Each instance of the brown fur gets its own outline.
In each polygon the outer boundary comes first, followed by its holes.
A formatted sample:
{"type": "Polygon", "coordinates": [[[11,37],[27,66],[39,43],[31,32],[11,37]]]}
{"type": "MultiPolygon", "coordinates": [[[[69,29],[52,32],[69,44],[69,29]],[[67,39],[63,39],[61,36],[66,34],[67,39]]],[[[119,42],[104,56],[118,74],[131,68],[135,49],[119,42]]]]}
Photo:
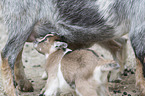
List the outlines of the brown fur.
{"type": "Polygon", "coordinates": [[[13,78],[11,73],[11,69],[8,63],[8,59],[6,59],[2,58],[2,64],[1,68],[2,76],[3,85],[6,85],[4,87],[5,93],[9,96],[17,96],[15,90],[15,89],[13,85],[13,78]]]}
{"type": "Polygon", "coordinates": [[[18,84],[18,88],[19,90],[28,92],[29,91],[33,91],[34,90],[31,83],[29,81],[26,77],[23,66],[22,59],[22,50],[17,57],[15,64],[14,70],[16,83],[18,84]]]}
{"type": "Polygon", "coordinates": [[[136,68],[136,75],[135,73],[136,81],[136,85],[140,88],[141,94],[141,96],[145,96],[145,89],[144,91],[145,87],[145,79],[143,75],[143,69],[142,71],[143,67],[139,59],[136,58],[137,65],[136,68]]]}
{"type": "MultiPolygon", "coordinates": [[[[100,88],[95,88],[100,86],[100,84],[95,81],[94,82],[93,74],[95,73],[93,73],[96,67],[103,66],[106,64],[110,63],[114,63],[114,61],[106,60],[103,59],[99,57],[96,57],[92,52],[87,50],[81,49],[82,50],[78,50],[71,52],[73,53],[67,54],[65,55],[62,60],[61,65],[61,70],[66,81],[70,83],[73,82],[75,82],[76,88],[83,96],[97,96],[97,94],[101,90],[98,89],[100,88]],[[96,91],[97,89],[97,93],[96,93],[96,91]]],[[[107,79],[105,84],[104,82],[102,85],[103,87],[104,85],[104,90],[107,92],[107,79]]],[[[107,93],[105,94],[107,95],[107,93]]],[[[97,74],[96,75],[97,77],[97,74]]],[[[99,96],[99,93],[98,95],[99,96]]]]}
{"type": "Polygon", "coordinates": [[[114,60],[119,63],[120,67],[117,73],[117,71],[115,72],[111,72],[111,74],[109,80],[110,81],[116,80],[117,79],[121,79],[120,74],[121,76],[121,72],[122,74],[125,68],[125,65],[127,57],[127,39],[123,38],[117,38],[119,39],[111,40],[107,41],[98,43],[98,44],[109,51],[112,55],[114,60]]]}
{"type": "Polygon", "coordinates": [[[96,89],[95,82],[92,83],[95,85],[93,85],[89,82],[85,80],[87,79],[79,78],[81,79],[77,79],[75,83],[76,85],[76,87],[78,90],[82,95],[83,96],[100,96],[98,95],[97,95],[96,90],[93,89],[96,89]]]}
{"type": "Polygon", "coordinates": [[[91,51],[87,51],[87,50],[82,49],[80,50],[76,50],[69,54],[66,54],[63,58],[61,62],[62,69],[61,67],[64,77],[65,79],[66,77],[66,80],[70,81],[74,81],[74,79],[81,77],[88,78],[89,78],[90,75],[92,75],[92,70],[94,70],[96,66],[98,66],[104,62],[101,61],[105,61],[104,60],[97,58],[96,57],[91,51]],[[70,78],[73,79],[73,80],[69,80],[70,78]],[[78,74],[79,73],[78,77],[76,74],[78,74]],[[67,77],[67,76],[71,76],[72,77],[67,77]]]}
{"type": "MultiPolygon", "coordinates": [[[[49,39],[46,38],[46,41],[43,42],[43,43],[39,43],[38,46],[36,48],[37,51],[41,53],[44,54],[44,53],[46,54],[46,53],[50,53],[49,51],[51,50],[48,49],[51,47],[51,44],[53,44],[56,39],[60,39],[57,36],[49,37],[49,39]],[[41,47],[41,50],[39,49],[39,46],[41,47]],[[45,42],[46,42],[46,43],[45,42]]],[[[40,39],[37,39],[40,42],[40,39]]],[[[35,47],[35,46],[34,47],[35,47]]]]}
{"type": "MultiPolygon", "coordinates": [[[[18,84],[18,89],[22,91],[32,91],[34,90],[31,83],[29,81],[26,77],[25,75],[23,66],[22,61],[22,50],[17,57],[15,64],[15,66],[14,70],[16,83],[18,84]]],[[[5,86],[4,85],[4,90],[6,91],[5,93],[9,96],[16,96],[15,89],[15,87],[13,85],[13,80],[11,72],[11,69],[8,63],[8,60],[3,58],[2,59],[2,64],[1,69],[2,73],[3,83],[5,86]]]]}
{"type": "MultiPolygon", "coordinates": [[[[116,64],[115,62],[110,60],[106,60],[101,57],[95,53],[91,50],[87,49],[82,49],[73,51],[64,55],[64,51],[61,49],[59,49],[52,53],[51,51],[51,53],[47,59],[46,64],[46,69],[48,76],[48,78],[47,83],[45,87],[42,91],[42,94],[46,89],[45,95],[50,95],[50,92],[47,91],[52,90],[53,90],[53,87],[51,90],[51,87],[56,86],[54,89],[56,90],[55,93],[58,90],[61,90],[62,87],[67,85],[61,85],[60,83],[60,87],[58,83],[58,85],[60,89],[57,88],[57,86],[51,83],[52,81],[57,80],[56,83],[59,82],[60,82],[57,78],[62,78],[59,72],[59,66],[61,66],[61,71],[65,80],[66,81],[60,81],[63,82],[67,82],[68,84],[72,84],[74,83],[76,87],[76,90],[84,96],[105,96],[109,94],[107,90],[107,75],[109,71],[114,69],[115,68],[119,68],[114,64],[116,64]],[[97,77],[97,74],[95,70],[99,71],[99,77],[97,77]],[[109,64],[111,64],[112,67],[111,68],[109,64]],[[95,78],[99,78],[100,79],[95,79],[95,78]],[[117,67],[114,67],[115,65],[117,67]],[[95,69],[98,68],[100,69],[95,69]],[[112,66],[113,64],[114,66],[112,66]],[[98,80],[100,81],[97,81],[98,80]]],[[[45,41],[41,43],[37,43],[37,45],[36,49],[40,51],[40,52],[42,51],[44,52],[44,49],[42,50],[42,46],[43,48],[45,44],[49,46],[45,47],[47,50],[45,50],[47,54],[51,48],[50,45],[54,46],[53,43],[48,42],[46,42],[50,40],[45,41]],[[41,48],[41,51],[40,50],[41,48]]],[[[54,93],[53,93],[54,95],[56,94],[54,93]]],[[[50,37],[49,39],[51,39],[50,37]]],[[[52,96],[52,93],[51,94],[52,96]]]]}
{"type": "Polygon", "coordinates": [[[69,43],[68,45],[68,49],[69,48],[72,50],[80,49],[84,48],[88,48],[94,45],[96,43],[89,43],[91,44],[87,43],[83,43],[85,44],[78,43],[74,44],[75,43],[69,43]]]}

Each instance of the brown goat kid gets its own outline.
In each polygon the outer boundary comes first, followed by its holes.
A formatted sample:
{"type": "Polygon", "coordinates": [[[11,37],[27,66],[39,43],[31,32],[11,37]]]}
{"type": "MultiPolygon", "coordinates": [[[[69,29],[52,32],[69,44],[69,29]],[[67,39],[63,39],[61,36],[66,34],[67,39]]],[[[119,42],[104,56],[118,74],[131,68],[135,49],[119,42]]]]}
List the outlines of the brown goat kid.
{"type": "Polygon", "coordinates": [[[42,91],[42,94],[43,92],[45,96],[56,96],[56,94],[61,93],[65,94],[68,93],[72,92],[73,94],[77,93],[77,95],[82,96],[106,96],[108,95],[107,84],[107,76],[109,71],[116,70],[119,68],[119,64],[117,64],[113,61],[109,60],[105,60],[93,51],[89,49],[81,49],[73,51],[67,48],[67,44],[63,42],[55,41],[56,36],[50,37],[45,36],[43,40],[39,40],[34,43],[34,48],[35,46],[36,50],[43,54],[45,54],[47,58],[46,59],[46,67],[47,77],[48,75],[47,83],[42,91]]]}

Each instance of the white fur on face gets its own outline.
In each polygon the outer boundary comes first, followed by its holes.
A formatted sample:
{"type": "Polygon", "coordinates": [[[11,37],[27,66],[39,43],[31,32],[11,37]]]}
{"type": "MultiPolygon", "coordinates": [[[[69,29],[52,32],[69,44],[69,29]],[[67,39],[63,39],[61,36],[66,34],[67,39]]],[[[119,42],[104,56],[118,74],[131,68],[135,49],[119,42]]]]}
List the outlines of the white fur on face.
{"type": "Polygon", "coordinates": [[[68,45],[66,44],[68,43],[56,41],[54,42],[54,46],[57,46],[63,48],[67,48],[68,45]]]}
{"type": "Polygon", "coordinates": [[[49,54],[53,53],[54,52],[59,49],[66,48],[67,48],[67,43],[63,42],[55,41],[53,45],[52,45],[50,49],[50,53],[49,54]]]}

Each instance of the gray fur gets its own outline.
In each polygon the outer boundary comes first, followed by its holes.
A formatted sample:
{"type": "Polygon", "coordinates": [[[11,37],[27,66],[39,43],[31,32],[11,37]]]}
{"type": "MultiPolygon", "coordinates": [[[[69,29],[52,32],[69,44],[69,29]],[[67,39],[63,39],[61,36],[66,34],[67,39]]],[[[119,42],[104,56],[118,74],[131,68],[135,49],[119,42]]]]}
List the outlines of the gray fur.
{"type": "Polygon", "coordinates": [[[22,49],[24,44],[28,38],[29,35],[34,31],[36,32],[38,37],[43,36],[53,31],[59,33],[63,38],[63,40],[69,43],[86,43],[102,41],[112,39],[118,38],[125,34],[129,32],[132,44],[137,57],[142,61],[141,58],[144,58],[145,42],[144,28],[145,2],[144,0],[0,0],[2,3],[3,17],[9,33],[9,38],[4,49],[3,48],[2,56],[9,59],[9,64],[13,67],[16,57],[22,49]]]}

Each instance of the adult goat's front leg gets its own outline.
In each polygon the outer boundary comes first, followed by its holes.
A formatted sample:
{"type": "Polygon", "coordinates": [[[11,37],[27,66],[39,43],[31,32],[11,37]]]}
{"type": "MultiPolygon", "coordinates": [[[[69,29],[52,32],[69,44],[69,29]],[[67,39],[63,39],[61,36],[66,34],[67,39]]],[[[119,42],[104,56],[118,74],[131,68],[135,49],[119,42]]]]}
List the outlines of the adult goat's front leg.
{"type": "Polygon", "coordinates": [[[22,59],[22,50],[18,55],[16,60],[14,70],[16,83],[18,84],[18,89],[21,91],[32,92],[34,90],[31,83],[30,82],[26,77],[23,66],[22,59]]]}
{"type": "Polygon", "coordinates": [[[22,57],[21,56],[23,47],[30,34],[32,28],[28,28],[28,30],[20,32],[18,31],[14,31],[12,34],[10,31],[11,34],[8,39],[6,44],[2,51],[1,58],[2,56],[2,76],[4,88],[5,91],[8,96],[16,96],[15,87],[13,86],[16,86],[15,77],[15,73],[17,76],[16,75],[17,83],[21,85],[18,86],[21,86],[22,89],[26,89],[23,91],[31,91],[29,90],[25,90],[28,89],[34,90],[33,89],[31,85],[30,83],[29,89],[25,84],[29,82],[25,82],[28,80],[23,80],[21,79],[25,79],[24,73],[21,63],[22,65],[21,59],[22,57]],[[20,79],[18,79],[18,76],[22,76],[22,78],[20,79]],[[20,81],[20,80],[23,81],[23,85],[20,81]],[[15,70],[14,72],[14,67],[16,67],[15,70]],[[19,68],[22,69],[20,72],[19,68]],[[16,70],[19,70],[17,73],[16,70]],[[21,73],[18,73],[19,72],[21,73]]]}
{"type": "Polygon", "coordinates": [[[16,93],[15,88],[13,82],[12,70],[11,69],[8,63],[8,58],[6,58],[2,57],[2,62],[1,71],[3,84],[4,86],[3,85],[4,89],[4,92],[9,96],[16,96],[16,93]]]}

